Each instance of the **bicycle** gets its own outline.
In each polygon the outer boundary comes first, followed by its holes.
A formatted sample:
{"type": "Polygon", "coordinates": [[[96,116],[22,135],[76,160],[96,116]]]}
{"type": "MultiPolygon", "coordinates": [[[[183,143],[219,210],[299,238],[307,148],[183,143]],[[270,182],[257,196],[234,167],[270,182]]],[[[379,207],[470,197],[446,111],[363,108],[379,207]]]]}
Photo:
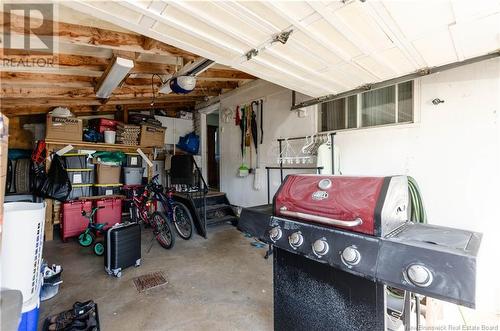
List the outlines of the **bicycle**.
{"type": "Polygon", "coordinates": [[[157,214],[160,213],[156,211],[156,202],[151,199],[152,192],[150,184],[148,184],[140,195],[135,187],[132,191],[133,195],[130,209],[130,217],[132,222],[142,223],[146,226],[150,226],[153,230],[153,233],[156,239],[161,246],[166,249],[170,249],[175,244],[175,238],[172,233],[170,226],[162,217],[157,214]]]}
{"type": "Polygon", "coordinates": [[[158,174],[152,178],[150,188],[153,193],[153,201],[161,203],[163,208],[166,212],[166,216],[163,212],[161,215],[166,221],[170,221],[174,226],[178,234],[182,239],[187,240],[191,238],[193,233],[193,221],[191,213],[186,205],[178,201],[174,201],[174,193],[176,192],[175,188],[171,187],[168,188],[165,193],[162,185],[158,183],[158,174]]]}
{"type": "MultiPolygon", "coordinates": [[[[150,223],[157,227],[161,226],[171,232],[169,223],[173,223],[177,233],[182,239],[187,240],[192,237],[193,229],[193,220],[190,212],[186,205],[173,199],[175,190],[170,187],[165,195],[162,185],[158,183],[158,174],[152,178],[151,182],[147,184],[145,190],[141,196],[141,199],[135,197],[136,193],[133,200],[137,210],[131,212],[132,217],[140,218],[146,224],[150,223]],[[160,202],[167,214],[157,211],[157,203],[160,202]],[[149,218],[147,213],[151,208],[155,211],[149,214],[149,218]],[[146,198],[148,196],[149,204],[149,208],[147,207],[146,198]]],[[[171,241],[170,245],[164,245],[157,239],[164,248],[171,248],[175,242],[175,237],[171,235],[171,241]]]]}
{"type": "MultiPolygon", "coordinates": [[[[105,232],[104,228],[108,223],[94,223],[94,215],[98,209],[106,208],[103,206],[93,207],[89,215],[87,215],[87,212],[83,210],[81,215],[89,219],[89,223],[85,231],[79,235],[78,240],[79,244],[84,247],[88,247],[92,245],[97,237],[98,234],[104,234],[105,232]]],[[[104,246],[102,242],[96,242],[93,247],[93,252],[98,256],[102,256],[104,253],[104,246]]]]}

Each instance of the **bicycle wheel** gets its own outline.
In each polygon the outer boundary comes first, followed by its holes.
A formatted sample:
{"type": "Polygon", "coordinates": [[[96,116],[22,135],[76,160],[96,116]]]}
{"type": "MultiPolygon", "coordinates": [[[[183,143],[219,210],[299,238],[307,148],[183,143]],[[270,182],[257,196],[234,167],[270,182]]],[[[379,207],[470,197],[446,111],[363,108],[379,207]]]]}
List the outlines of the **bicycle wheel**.
{"type": "Polygon", "coordinates": [[[172,232],[167,218],[163,213],[159,212],[154,212],[151,216],[150,222],[153,228],[153,232],[157,240],[162,247],[166,249],[169,249],[173,247],[175,242],[175,237],[172,232]]]}
{"type": "Polygon", "coordinates": [[[191,214],[187,206],[180,202],[173,202],[172,206],[173,210],[174,225],[176,230],[180,237],[186,240],[190,239],[192,235],[193,231],[193,222],[191,214]]]}

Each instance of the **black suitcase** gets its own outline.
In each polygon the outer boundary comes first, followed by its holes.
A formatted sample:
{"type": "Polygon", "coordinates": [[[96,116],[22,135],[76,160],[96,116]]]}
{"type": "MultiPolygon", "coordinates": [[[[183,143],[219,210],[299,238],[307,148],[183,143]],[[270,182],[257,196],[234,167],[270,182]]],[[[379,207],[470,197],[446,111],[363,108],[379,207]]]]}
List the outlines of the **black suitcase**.
{"type": "Polygon", "coordinates": [[[106,271],[109,275],[113,275],[117,277],[121,277],[121,271],[126,268],[132,266],[138,267],[141,262],[141,229],[139,223],[123,223],[121,224],[117,224],[108,230],[105,237],[105,253],[106,251],[104,262],[106,271]]]}

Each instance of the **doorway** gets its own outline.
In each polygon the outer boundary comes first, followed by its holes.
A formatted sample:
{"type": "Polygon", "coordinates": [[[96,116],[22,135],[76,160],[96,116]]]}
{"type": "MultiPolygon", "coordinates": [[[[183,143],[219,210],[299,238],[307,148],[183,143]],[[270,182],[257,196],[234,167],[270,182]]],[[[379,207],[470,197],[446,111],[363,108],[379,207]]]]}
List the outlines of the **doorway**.
{"type": "Polygon", "coordinates": [[[206,139],[207,145],[207,175],[208,183],[209,187],[213,190],[219,190],[220,186],[220,181],[219,164],[220,160],[219,135],[219,116],[218,112],[214,112],[207,115],[206,121],[207,125],[207,135],[206,139]]]}

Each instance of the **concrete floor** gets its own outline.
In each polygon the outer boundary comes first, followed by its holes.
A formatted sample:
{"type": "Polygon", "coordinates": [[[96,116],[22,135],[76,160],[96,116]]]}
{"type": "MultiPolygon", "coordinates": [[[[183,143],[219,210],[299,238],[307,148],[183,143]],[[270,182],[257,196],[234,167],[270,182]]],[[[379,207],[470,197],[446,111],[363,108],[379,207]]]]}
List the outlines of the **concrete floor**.
{"type": "Polygon", "coordinates": [[[44,244],[44,258],[50,263],[63,265],[63,283],[57,296],[41,305],[40,322],[47,316],[70,308],[75,301],[85,301],[91,299],[98,303],[101,329],[106,331],[113,330],[272,330],[272,260],[262,259],[266,248],[256,248],[250,245],[252,239],[246,238],[232,226],[224,225],[209,229],[208,240],[196,235],[190,241],[184,241],[178,237],[174,248],[170,250],[163,250],[155,240],[148,254],[152,236],[151,229],[145,229],[142,234],[142,265],[138,268],[127,268],[120,279],[109,276],[104,272],[103,259],[92,254],[90,250],[79,246],[75,240],[63,244],[59,239],[44,244]],[[163,271],[167,277],[168,284],[139,293],[134,286],[132,279],[141,275],[156,271],[163,271]]]}

